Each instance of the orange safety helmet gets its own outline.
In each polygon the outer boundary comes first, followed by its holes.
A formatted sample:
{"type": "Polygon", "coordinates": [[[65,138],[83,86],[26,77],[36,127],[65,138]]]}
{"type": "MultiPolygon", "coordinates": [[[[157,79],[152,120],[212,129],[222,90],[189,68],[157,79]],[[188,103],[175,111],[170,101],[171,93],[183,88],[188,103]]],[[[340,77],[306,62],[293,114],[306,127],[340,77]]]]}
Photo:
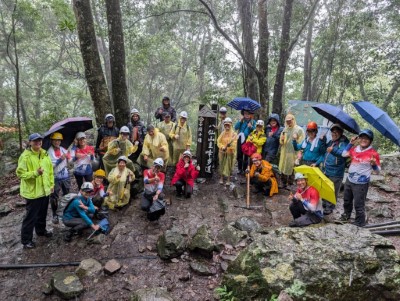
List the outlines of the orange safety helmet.
{"type": "Polygon", "coordinates": [[[251,155],[251,159],[254,160],[254,159],[258,160],[262,160],[262,158],[261,154],[257,153],[255,153],[251,155]]]}
{"type": "Polygon", "coordinates": [[[308,123],[307,126],[307,130],[318,130],[318,125],[314,122],[312,121],[308,123]]]}

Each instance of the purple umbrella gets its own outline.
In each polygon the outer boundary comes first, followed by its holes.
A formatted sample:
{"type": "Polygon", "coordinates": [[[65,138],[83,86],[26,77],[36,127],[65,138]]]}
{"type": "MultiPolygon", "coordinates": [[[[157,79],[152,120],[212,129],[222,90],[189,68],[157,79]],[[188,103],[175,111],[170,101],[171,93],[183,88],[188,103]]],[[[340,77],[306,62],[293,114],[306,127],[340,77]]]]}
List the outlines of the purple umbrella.
{"type": "Polygon", "coordinates": [[[84,132],[92,128],[93,128],[92,119],[87,117],[71,117],[58,122],[51,126],[49,130],[44,134],[43,147],[44,149],[48,149],[51,145],[50,140],[50,135],[55,132],[59,132],[63,135],[63,139],[61,144],[64,148],[68,148],[71,145],[75,138],[76,133],[80,132],[84,132]]]}

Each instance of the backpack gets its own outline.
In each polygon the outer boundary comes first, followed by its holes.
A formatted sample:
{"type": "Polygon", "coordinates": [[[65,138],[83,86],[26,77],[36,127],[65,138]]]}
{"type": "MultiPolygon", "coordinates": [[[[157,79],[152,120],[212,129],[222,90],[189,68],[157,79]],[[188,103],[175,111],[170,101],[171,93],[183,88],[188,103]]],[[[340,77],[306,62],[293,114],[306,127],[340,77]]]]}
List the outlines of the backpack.
{"type": "Polygon", "coordinates": [[[73,193],[68,193],[59,199],[59,200],[56,213],[57,215],[62,217],[64,214],[64,213],[71,203],[78,195],[79,194],[73,193]]]}

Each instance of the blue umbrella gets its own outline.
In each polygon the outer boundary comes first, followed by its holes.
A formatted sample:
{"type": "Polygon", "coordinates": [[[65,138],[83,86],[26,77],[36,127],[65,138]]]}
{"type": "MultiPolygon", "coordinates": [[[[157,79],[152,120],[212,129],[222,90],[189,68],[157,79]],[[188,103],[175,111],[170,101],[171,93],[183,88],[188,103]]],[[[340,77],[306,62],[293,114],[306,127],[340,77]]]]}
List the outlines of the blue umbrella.
{"type": "Polygon", "coordinates": [[[338,107],[328,104],[315,104],[317,105],[312,105],[312,107],[317,113],[326,118],[331,122],[340,124],[342,127],[350,132],[357,134],[361,131],[356,121],[350,116],[338,107]]]}
{"type": "Polygon", "coordinates": [[[244,97],[237,97],[235,98],[226,105],[236,110],[256,111],[257,109],[261,108],[260,104],[256,101],[252,99],[244,97]]]}
{"type": "Polygon", "coordinates": [[[352,102],[353,106],[357,109],[361,116],[384,136],[388,138],[397,145],[400,146],[400,131],[398,126],[394,122],[388,115],[388,114],[373,104],[367,101],[362,101],[358,102],[352,102]]]}

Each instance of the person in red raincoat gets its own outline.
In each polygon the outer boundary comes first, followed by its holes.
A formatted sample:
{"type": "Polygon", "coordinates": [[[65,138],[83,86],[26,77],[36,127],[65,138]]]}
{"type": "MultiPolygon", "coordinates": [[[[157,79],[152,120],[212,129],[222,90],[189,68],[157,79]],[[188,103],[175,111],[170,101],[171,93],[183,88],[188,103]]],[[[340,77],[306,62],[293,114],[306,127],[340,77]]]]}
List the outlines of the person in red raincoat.
{"type": "Polygon", "coordinates": [[[171,186],[176,186],[176,194],[178,198],[184,194],[185,198],[190,198],[193,191],[194,181],[198,176],[200,168],[200,166],[195,167],[192,163],[192,156],[190,151],[184,151],[181,159],[180,159],[176,165],[176,171],[173,177],[171,182],[171,186]]]}

